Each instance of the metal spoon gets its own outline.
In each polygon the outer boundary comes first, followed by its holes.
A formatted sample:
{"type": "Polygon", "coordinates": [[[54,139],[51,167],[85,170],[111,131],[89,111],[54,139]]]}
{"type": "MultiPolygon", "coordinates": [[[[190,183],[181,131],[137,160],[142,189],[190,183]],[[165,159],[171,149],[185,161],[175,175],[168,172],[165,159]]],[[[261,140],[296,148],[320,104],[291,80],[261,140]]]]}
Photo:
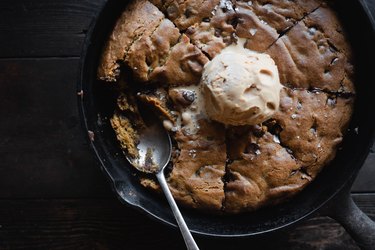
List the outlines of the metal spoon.
{"type": "Polygon", "coordinates": [[[167,184],[164,173],[164,170],[170,160],[172,149],[171,139],[169,135],[162,126],[156,122],[143,129],[140,133],[139,143],[137,146],[139,154],[138,158],[134,159],[127,157],[128,161],[136,168],[140,171],[155,174],[172,210],[183,237],[188,250],[199,250],[199,249],[186,224],[167,184]]]}

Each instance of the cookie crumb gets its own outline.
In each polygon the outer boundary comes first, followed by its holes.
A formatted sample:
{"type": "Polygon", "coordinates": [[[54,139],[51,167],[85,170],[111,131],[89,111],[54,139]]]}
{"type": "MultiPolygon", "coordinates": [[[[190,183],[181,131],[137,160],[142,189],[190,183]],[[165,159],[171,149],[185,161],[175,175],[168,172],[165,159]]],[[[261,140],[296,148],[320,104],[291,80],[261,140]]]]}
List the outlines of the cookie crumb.
{"type": "Polygon", "coordinates": [[[77,92],[77,95],[81,97],[82,100],[83,98],[84,93],[83,90],[79,90],[81,91],[77,92]]]}
{"type": "Polygon", "coordinates": [[[95,135],[93,131],[89,130],[88,129],[88,134],[90,141],[94,142],[95,140],[95,135]]]}

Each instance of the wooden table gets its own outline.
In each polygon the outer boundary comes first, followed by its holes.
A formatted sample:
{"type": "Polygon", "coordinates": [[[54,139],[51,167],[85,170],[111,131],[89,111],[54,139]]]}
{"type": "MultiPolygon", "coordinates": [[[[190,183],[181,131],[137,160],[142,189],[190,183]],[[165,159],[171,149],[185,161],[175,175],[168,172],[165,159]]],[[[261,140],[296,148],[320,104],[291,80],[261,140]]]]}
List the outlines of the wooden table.
{"type": "MultiPolygon", "coordinates": [[[[0,249],[183,249],[183,242],[177,231],[152,220],[136,211],[123,205],[116,199],[86,142],[79,120],[76,99],[77,74],[82,44],[89,25],[106,0],[33,0],[0,0],[0,7],[0,249]]],[[[256,241],[248,239],[228,240],[197,238],[200,248],[235,249],[243,245],[256,250],[259,243],[263,249],[358,249],[343,228],[331,219],[324,217],[315,217],[286,232],[269,239],[260,239],[256,241]]],[[[370,217],[375,218],[375,153],[371,152],[353,188],[353,195],[357,203],[370,217]]],[[[374,0],[367,0],[374,12],[374,0]]]]}

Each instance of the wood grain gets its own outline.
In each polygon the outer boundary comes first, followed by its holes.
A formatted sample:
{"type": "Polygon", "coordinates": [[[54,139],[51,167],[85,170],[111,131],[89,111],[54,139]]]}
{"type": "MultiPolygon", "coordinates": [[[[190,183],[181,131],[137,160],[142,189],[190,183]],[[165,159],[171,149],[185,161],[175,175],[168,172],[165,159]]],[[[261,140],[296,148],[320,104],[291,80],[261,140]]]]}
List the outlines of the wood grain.
{"type": "MultiPolygon", "coordinates": [[[[68,200],[0,200],[0,249],[132,249],[150,249],[150,245],[155,249],[183,249],[182,239],[177,231],[152,220],[140,213],[121,204],[115,199],[72,199],[68,200]]],[[[304,222],[294,228],[273,236],[272,240],[261,238],[257,240],[247,238],[238,240],[228,239],[217,239],[197,237],[201,249],[239,249],[243,246],[253,249],[358,249],[343,228],[331,219],[324,217],[318,217],[304,222]]],[[[370,195],[356,195],[355,200],[362,209],[374,219],[375,215],[375,194],[370,195]]]]}
{"type": "Polygon", "coordinates": [[[1,119],[0,128],[0,198],[55,198],[94,197],[113,196],[101,172],[85,139],[85,134],[80,124],[77,105],[77,92],[76,88],[78,59],[30,59],[28,60],[0,60],[0,115],[1,119]]]}
{"type": "MultiPolygon", "coordinates": [[[[97,14],[105,0],[40,0],[36,1],[22,0],[0,0],[0,175],[0,249],[151,249],[184,249],[183,241],[177,231],[152,220],[138,212],[121,204],[115,199],[86,142],[84,132],[80,127],[76,101],[76,86],[78,62],[83,41],[90,23],[97,14]]],[[[304,222],[297,227],[266,238],[255,239],[214,239],[197,237],[201,249],[283,249],[358,249],[344,229],[331,219],[324,217],[317,217],[304,222]]],[[[375,155],[373,149],[354,185],[353,191],[360,192],[375,192],[375,155]]],[[[375,194],[355,194],[356,203],[371,217],[375,219],[375,194]]],[[[375,6],[375,0],[367,0],[371,6],[375,6]]]]}
{"type": "Polygon", "coordinates": [[[97,0],[93,1],[87,0],[56,0],[52,1],[48,0],[29,1],[19,0],[1,0],[0,3],[0,57],[56,57],[79,56],[81,52],[81,47],[90,23],[106,0],[97,0]]]}

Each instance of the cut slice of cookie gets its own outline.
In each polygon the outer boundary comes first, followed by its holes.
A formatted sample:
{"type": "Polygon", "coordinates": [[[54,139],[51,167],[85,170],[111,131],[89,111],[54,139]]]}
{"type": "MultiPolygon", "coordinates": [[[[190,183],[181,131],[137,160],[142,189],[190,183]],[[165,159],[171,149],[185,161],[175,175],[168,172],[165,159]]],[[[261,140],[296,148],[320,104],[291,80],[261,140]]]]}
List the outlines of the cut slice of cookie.
{"type": "Polygon", "coordinates": [[[278,67],[281,83],[290,87],[311,89],[316,88],[333,92],[354,92],[354,86],[352,82],[353,74],[353,67],[350,49],[345,41],[344,33],[335,13],[327,7],[320,7],[293,27],[266,51],[275,61],[278,67]]]}
{"type": "Polygon", "coordinates": [[[223,178],[225,174],[226,155],[225,136],[225,130],[223,126],[219,124],[210,122],[206,120],[201,120],[199,131],[195,134],[187,134],[182,131],[178,131],[175,137],[179,149],[179,153],[173,163],[173,168],[168,179],[169,186],[176,200],[186,206],[211,211],[220,211],[224,197],[224,187],[223,178]]]}
{"type": "Polygon", "coordinates": [[[128,50],[135,40],[136,41],[146,30],[154,30],[160,23],[164,17],[163,13],[158,10],[158,8],[146,0],[141,0],[137,1],[132,1],[126,8],[118,20],[105,46],[99,63],[97,75],[98,79],[115,82],[119,75],[120,66],[119,62],[123,61],[126,55],[128,50]]]}

